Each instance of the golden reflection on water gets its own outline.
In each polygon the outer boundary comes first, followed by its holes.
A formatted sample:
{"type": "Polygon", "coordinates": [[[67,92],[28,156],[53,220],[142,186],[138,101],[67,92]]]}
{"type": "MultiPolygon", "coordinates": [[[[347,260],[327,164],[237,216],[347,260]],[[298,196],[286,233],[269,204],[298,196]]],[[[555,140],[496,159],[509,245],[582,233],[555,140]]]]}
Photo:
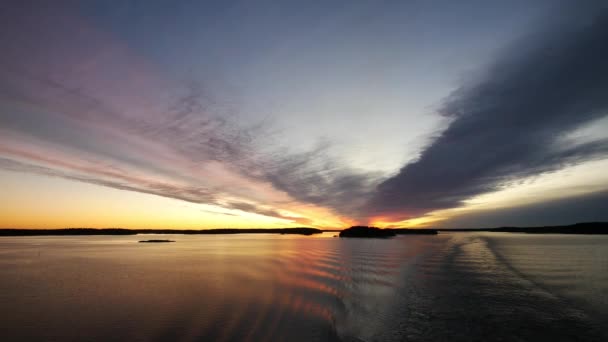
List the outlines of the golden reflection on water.
{"type": "Polygon", "coordinates": [[[354,291],[374,296],[375,287],[393,287],[395,273],[380,268],[398,268],[398,264],[381,259],[383,245],[391,242],[373,243],[363,246],[358,242],[333,238],[334,232],[319,237],[264,235],[217,236],[173,236],[165,237],[178,241],[172,244],[144,245],[137,243],[138,237],[49,237],[1,240],[3,275],[4,280],[0,286],[2,303],[14,308],[10,314],[4,310],[1,317],[13,327],[31,327],[26,330],[16,329],[11,334],[23,334],[34,339],[51,335],[72,339],[76,333],[92,336],[102,336],[110,331],[123,339],[209,339],[219,341],[262,341],[294,338],[298,340],[326,340],[336,338],[336,318],[353,314],[350,302],[354,291]],[[80,322],[77,329],[69,322],[80,322]],[[365,255],[366,250],[375,250],[373,254],[365,255]]]}
{"type": "MultiPolygon", "coordinates": [[[[449,335],[457,340],[485,336],[485,325],[471,325],[478,329],[462,336],[460,320],[483,318],[490,331],[517,325],[557,321],[565,312],[541,292],[563,283],[563,269],[585,277],[571,277],[568,284],[574,295],[605,293],[608,280],[596,272],[607,267],[596,262],[600,254],[605,262],[608,257],[601,249],[607,241],[593,245],[593,240],[578,238],[579,244],[557,238],[519,239],[517,235],[443,234],[436,236],[411,236],[392,239],[339,239],[330,234],[320,237],[277,235],[163,236],[178,242],[170,244],[138,244],[138,236],[52,237],[0,238],[0,319],[5,340],[80,340],[84,339],[138,341],[326,341],[352,338],[368,341],[440,339],[449,335]],[[568,248],[576,265],[554,267],[551,260],[543,261],[543,252],[553,258],[568,248]],[[544,290],[522,280],[522,276],[535,282],[545,281],[544,290]],[[582,279],[600,290],[588,290],[589,286],[577,283],[575,279],[582,279]],[[513,314],[520,308],[525,308],[523,321],[513,314]],[[593,272],[581,273],[585,261],[593,272]],[[523,248],[523,240],[539,248],[523,248]],[[490,306],[482,296],[490,296],[490,306]],[[544,264],[545,268],[540,272],[535,269],[544,264]]],[[[534,336],[536,329],[520,332],[522,339],[534,336]]],[[[551,329],[565,329],[559,324],[551,329]]]]}

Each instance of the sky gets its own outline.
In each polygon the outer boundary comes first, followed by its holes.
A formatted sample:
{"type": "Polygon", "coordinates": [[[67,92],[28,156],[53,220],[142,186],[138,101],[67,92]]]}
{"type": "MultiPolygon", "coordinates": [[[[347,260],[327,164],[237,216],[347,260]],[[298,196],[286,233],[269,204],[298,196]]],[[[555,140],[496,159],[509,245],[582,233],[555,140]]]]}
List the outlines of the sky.
{"type": "Polygon", "coordinates": [[[476,0],[328,1],[28,1],[3,1],[0,20],[0,228],[110,227],[145,228],[296,227],[340,228],[360,223],[385,227],[490,227],[510,225],[549,225],[608,220],[608,67],[608,7],[603,1],[529,0],[498,1],[476,0]]]}

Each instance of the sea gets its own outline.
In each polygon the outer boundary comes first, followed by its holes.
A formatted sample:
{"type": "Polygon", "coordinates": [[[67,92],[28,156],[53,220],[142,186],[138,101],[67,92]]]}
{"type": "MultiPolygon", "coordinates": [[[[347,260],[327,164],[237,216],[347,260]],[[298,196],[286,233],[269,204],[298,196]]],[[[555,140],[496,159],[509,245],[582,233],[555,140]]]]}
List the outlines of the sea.
{"type": "Polygon", "coordinates": [[[479,232],[442,232],[437,235],[409,235],[386,239],[351,239],[335,237],[336,232],[310,236],[265,234],[0,237],[0,340],[5,341],[546,341],[608,341],[608,235],[568,235],[479,232]],[[144,239],[172,239],[172,243],[137,243],[144,239]]]}

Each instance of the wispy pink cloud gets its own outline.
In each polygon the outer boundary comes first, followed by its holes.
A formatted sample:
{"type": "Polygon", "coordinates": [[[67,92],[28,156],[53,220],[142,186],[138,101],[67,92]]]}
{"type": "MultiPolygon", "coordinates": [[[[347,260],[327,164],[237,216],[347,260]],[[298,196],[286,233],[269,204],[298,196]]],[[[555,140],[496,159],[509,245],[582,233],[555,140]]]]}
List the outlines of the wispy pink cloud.
{"type": "Polygon", "coordinates": [[[257,139],[264,137],[264,127],[260,125],[244,127],[224,114],[206,111],[205,95],[196,84],[187,85],[166,77],[147,61],[111,35],[97,30],[77,15],[61,7],[28,9],[26,13],[5,13],[2,17],[10,17],[10,30],[4,32],[3,47],[0,92],[3,109],[0,119],[2,168],[66,178],[124,190],[146,193],[289,220],[308,225],[312,221],[304,216],[284,214],[281,209],[297,210],[304,207],[329,205],[328,214],[334,204],[324,194],[333,185],[329,169],[323,179],[309,179],[318,170],[316,164],[317,152],[305,155],[291,155],[274,151],[266,145],[262,153],[257,139]],[[313,184],[322,187],[313,194],[308,187],[313,184]]]}

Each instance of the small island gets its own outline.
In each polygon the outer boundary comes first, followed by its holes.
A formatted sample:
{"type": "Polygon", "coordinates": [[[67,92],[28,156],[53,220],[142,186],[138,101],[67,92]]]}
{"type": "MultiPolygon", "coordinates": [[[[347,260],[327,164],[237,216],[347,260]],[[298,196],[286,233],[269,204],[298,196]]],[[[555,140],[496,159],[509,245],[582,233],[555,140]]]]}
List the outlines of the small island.
{"type": "Polygon", "coordinates": [[[388,238],[393,237],[397,234],[390,229],[381,229],[376,227],[360,226],[352,226],[352,227],[342,230],[339,235],[340,237],[357,238],[388,238]]]}
{"type": "Polygon", "coordinates": [[[175,242],[174,240],[162,239],[151,239],[149,240],[140,240],[139,243],[164,243],[175,242]]]}

